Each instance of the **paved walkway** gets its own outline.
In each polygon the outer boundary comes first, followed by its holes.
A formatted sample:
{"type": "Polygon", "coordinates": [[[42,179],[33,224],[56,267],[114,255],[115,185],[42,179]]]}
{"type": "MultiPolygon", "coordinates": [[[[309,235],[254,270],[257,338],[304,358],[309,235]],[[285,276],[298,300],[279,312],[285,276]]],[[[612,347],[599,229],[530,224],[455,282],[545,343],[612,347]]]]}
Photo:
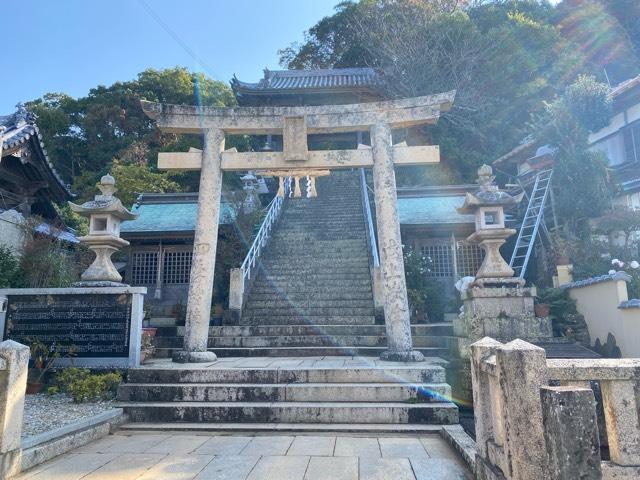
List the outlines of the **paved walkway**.
{"type": "Polygon", "coordinates": [[[39,466],[19,476],[19,480],[241,480],[441,480],[471,479],[471,475],[455,452],[438,435],[393,435],[374,437],[354,434],[298,435],[234,435],[178,433],[118,432],[39,466]]]}

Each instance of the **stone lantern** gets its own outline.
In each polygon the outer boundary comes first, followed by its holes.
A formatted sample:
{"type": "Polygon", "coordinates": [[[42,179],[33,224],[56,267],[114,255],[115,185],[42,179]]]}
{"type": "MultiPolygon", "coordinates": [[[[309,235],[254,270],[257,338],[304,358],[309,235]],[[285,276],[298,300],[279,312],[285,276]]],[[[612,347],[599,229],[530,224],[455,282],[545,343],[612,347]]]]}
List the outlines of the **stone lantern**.
{"type": "Polygon", "coordinates": [[[517,204],[522,198],[524,193],[514,196],[500,190],[494,182],[495,178],[489,165],[483,165],[478,171],[479,190],[474,193],[467,193],[463,205],[457,211],[467,214],[471,213],[475,215],[475,232],[466,239],[470,242],[479,244],[486,254],[475,280],[468,287],[460,292],[463,305],[461,313],[453,322],[455,341],[454,356],[451,360],[450,368],[458,370],[458,380],[454,387],[454,396],[471,401],[471,382],[469,365],[470,345],[481,338],[488,336],[507,343],[517,338],[532,342],[544,342],[553,336],[550,318],[537,318],[534,313],[534,299],[530,288],[524,288],[524,280],[513,277],[514,272],[501,255],[499,250],[507,238],[516,233],[514,229],[505,228],[505,207],[517,204]]]}
{"type": "Polygon", "coordinates": [[[476,275],[475,285],[515,283],[522,283],[521,280],[512,278],[515,273],[503,258],[500,252],[500,247],[505,243],[506,239],[516,233],[515,229],[506,228],[504,208],[516,204],[521,201],[523,194],[514,197],[506,192],[500,190],[494,182],[495,177],[490,166],[484,164],[478,171],[478,182],[481,188],[475,193],[467,193],[462,207],[458,208],[458,212],[465,214],[471,213],[475,215],[475,232],[466,239],[471,243],[479,244],[485,253],[483,262],[476,275]]]}
{"type": "Polygon", "coordinates": [[[244,213],[251,213],[257,209],[259,205],[259,199],[257,189],[258,183],[257,178],[251,170],[244,175],[240,177],[240,178],[243,183],[243,188],[245,195],[242,206],[244,213]]]}
{"type": "Polygon", "coordinates": [[[89,201],[79,205],[69,202],[70,208],[75,212],[89,219],[89,234],[79,238],[80,242],[86,245],[95,253],[96,257],[94,261],[81,276],[81,281],[76,286],[121,286],[122,278],[113,264],[111,258],[112,254],[130,243],[120,237],[120,225],[122,221],[136,219],[137,215],[126,209],[118,198],[113,195],[116,191],[115,180],[112,176],[108,174],[102,177],[99,187],[101,195],[96,195],[93,201],[89,201]]]}

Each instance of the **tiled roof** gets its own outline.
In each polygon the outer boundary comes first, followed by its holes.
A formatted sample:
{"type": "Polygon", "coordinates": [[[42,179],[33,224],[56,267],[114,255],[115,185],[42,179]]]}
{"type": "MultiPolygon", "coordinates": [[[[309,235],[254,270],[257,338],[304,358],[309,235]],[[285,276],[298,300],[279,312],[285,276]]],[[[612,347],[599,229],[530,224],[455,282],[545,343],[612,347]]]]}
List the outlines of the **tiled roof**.
{"type": "Polygon", "coordinates": [[[398,207],[400,222],[401,225],[422,225],[445,224],[465,224],[474,223],[475,219],[474,215],[462,214],[458,213],[456,209],[463,205],[465,199],[464,195],[454,196],[433,196],[400,197],[398,199],[398,207]]]}
{"type": "Polygon", "coordinates": [[[637,76],[624,81],[612,88],[609,94],[611,97],[615,97],[619,95],[640,84],[640,75],[637,76]]]}
{"type": "Polygon", "coordinates": [[[628,282],[632,279],[627,273],[618,271],[612,274],[610,274],[594,277],[565,284],[559,287],[563,289],[572,288],[578,288],[587,286],[608,281],[614,281],[623,280],[628,282]]]}
{"type": "Polygon", "coordinates": [[[263,79],[256,83],[243,82],[234,77],[231,82],[234,90],[256,91],[291,90],[327,90],[359,87],[372,88],[377,88],[379,83],[378,77],[372,68],[345,68],[340,69],[294,70],[276,70],[272,71],[265,69],[263,79]]]}
{"type": "Polygon", "coordinates": [[[545,350],[546,358],[553,359],[574,359],[579,358],[590,359],[601,358],[601,355],[575,342],[552,342],[542,343],[534,342],[534,344],[544,349],[545,350]]]}
{"type": "MultiPolygon", "coordinates": [[[[139,215],[135,220],[123,222],[121,226],[121,233],[126,234],[172,232],[186,233],[195,231],[197,212],[197,194],[143,194],[141,203],[135,204],[131,211],[139,215]]],[[[222,201],[219,224],[231,224],[235,217],[235,213],[231,205],[222,201]]]]}
{"type": "Polygon", "coordinates": [[[640,308],[640,299],[632,299],[619,303],[621,304],[617,307],[620,309],[635,309],[640,308]]]}
{"type": "Polygon", "coordinates": [[[2,156],[9,152],[26,144],[33,139],[34,143],[40,148],[43,157],[47,168],[52,176],[69,197],[73,196],[68,186],[57,172],[49,158],[37,126],[33,118],[21,108],[16,114],[0,117],[0,126],[7,128],[2,134],[2,156]]]}

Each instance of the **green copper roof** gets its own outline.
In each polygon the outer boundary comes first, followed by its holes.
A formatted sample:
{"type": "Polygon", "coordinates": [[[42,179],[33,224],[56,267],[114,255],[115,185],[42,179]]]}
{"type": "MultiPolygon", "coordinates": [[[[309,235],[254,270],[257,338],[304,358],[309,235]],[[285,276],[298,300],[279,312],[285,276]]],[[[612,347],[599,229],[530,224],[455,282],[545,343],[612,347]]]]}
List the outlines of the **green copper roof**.
{"type": "MultiPolygon", "coordinates": [[[[134,206],[133,212],[139,214],[138,218],[134,220],[121,223],[121,232],[126,233],[159,232],[191,232],[195,231],[197,212],[197,203],[169,203],[145,204],[134,206]]],[[[221,203],[222,208],[219,223],[224,224],[232,223],[235,215],[230,205],[226,203],[221,203]]]]}
{"type": "MultiPolygon", "coordinates": [[[[123,222],[121,226],[121,231],[126,234],[138,233],[169,232],[191,232],[195,231],[197,208],[195,201],[184,201],[186,196],[171,198],[171,194],[165,194],[152,197],[148,193],[141,203],[133,207],[132,211],[140,216],[135,220],[123,222]]],[[[423,196],[398,197],[398,204],[399,215],[401,225],[465,224],[474,222],[474,215],[461,215],[455,210],[464,203],[464,195],[444,195],[440,196],[427,195],[423,196]]],[[[220,220],[220,224],[227,224],[232,223],[235,216],[233,209],[228,203],[223,202],[220,220]]]]}
{"type": "Polygon", "coordinates": [[[422,225],[447,224],[474,223],[474,216],[459,214],[455,209],[462,206],[464,202],[464,196],[444,196],[398,197],[398,206],[400,221],[401,225],[422,225]]]}

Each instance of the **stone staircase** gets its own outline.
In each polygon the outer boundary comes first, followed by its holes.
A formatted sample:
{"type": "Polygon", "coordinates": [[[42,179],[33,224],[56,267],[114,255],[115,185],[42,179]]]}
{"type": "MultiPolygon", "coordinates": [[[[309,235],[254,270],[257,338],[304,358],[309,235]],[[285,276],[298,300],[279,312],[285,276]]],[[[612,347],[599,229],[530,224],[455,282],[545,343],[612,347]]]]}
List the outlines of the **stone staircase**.
{"type": "MultiPolygon", "coordinates": [[[[256,277],[245,305],[239,326],[219,326],[210,328],[209,346],[219,357],[238,356],[310,356],[361,355],[378,356],[384,351],[386,342],[384,325],[376,324],[365,224],[357,171],[333,171],[329,177],[320,177],[317,182],[318,198],[287,198],[278,223],[261,258],[256,277]]],[[[447,356],[453,332],[450,324],[442,323],[412,326],[414,347],[428,357],[447,356]]],[[[184,327],[165,327],[159,327],[156,339],[156,357],[170,357],[173,351],[181,347],[184,327]]]]}
{"type": "MultiPolygon", "coordinates": [[[[130,428],[167,429],[176,427],[198,430],[245,429],[265,430],[422,431],[458,422],[458,409],[451,401],[451,388],[446,382],[443,356],[447,353],[452,331],[451,323],[412,325],[414,347],[424,353],[428,361],[417,363],[385,362],[377,359],[386,347],[385,325],[376,324],[364,218],[362,210],[357,172],[332,172],[332,176],[318,180],[318,198],[287,199],[279,221],[264,252],[239,324],[209,327],[209,346],[220,358],[212,364],[179,365],[160,359],[151,365],[129,370],[127,382],[119,387],[118,399],[132,423],[130,428]]],[[[156,338],[157,356],[170,357],[173,350],[181,348],[184,326],[168,326],[159,326],[156,338]]]]}
{"type": "Polygon", "coordinates": [[[174,367],[168,362],[129,370],[127,383],[121,385],[118,394],[119,404],[138,429],[145,422],[157,428],[159,424],[177,422],[197,425],[198,430],[211,423],[212,430],[222,424],[251,424],[256,429],[276,429],[278,424],[319,426],[323,425],[329,430],[338,425],[377,425],[388,430],[390,425],[437,425],[458,423],[458,408],[449,401],[451,390],[445,379],[445,370],[437,361],[414,364],[393,364],[372,358],[325,358],[320,360],[307,357],[293,358],[254,358],[222,359],[211,365],[174,367]]]}

